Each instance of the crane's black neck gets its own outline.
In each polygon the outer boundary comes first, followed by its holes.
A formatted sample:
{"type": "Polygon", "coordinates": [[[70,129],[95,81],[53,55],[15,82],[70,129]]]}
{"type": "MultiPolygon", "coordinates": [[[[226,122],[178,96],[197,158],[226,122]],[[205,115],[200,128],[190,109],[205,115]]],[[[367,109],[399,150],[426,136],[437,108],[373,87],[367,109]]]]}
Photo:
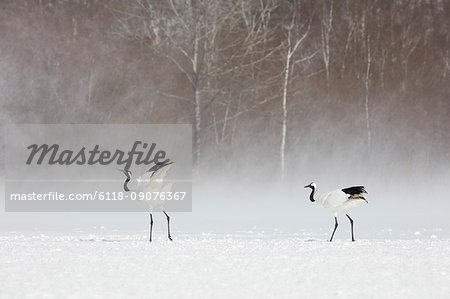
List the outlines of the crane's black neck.
{"type": "Polygon", "coordinates": [[[315,202],[314,195],[316,191],[315,187],[313,186],[311,186],[310,201],[314,203],[315,202]]]}
{"type": "Polygon", "coordinates": [[[128,184],[131,179],[132,178],[128,177],[127,178],[124,183],[124,189],[127,193],[128,192],[131,190],[128,188],[128,184]]]}

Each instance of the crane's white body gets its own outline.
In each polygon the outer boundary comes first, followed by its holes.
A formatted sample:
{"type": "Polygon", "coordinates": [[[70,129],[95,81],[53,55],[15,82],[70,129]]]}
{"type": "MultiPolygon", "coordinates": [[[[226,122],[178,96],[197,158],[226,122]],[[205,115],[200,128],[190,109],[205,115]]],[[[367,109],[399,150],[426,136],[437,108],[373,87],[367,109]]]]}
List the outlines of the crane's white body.
{"type": "Polygon", "coordinates": [[[161,210],[165,215],[167,220],[168,238],[172,242],[172,238],[170,234],[170,216],[165,212],[163,207],[165,202],[165,199],[172,187],[173,183],[164,181],[164,178],[172,163],[166,161],[161,164],[157,164],[148,171],[136,179],[134,188],[130,189],[127,184],[131,181],[132,175],[131,171],[127,170],[120,170],[126,177],[124,184],[124,189],[126,192],[131,191],[138,193],[136,197],[141,204],[145,205],[150,217],[150,222],[149,241],[152,242],[152,233],[153,221],[152,212],[155,210],[161,210]],[[161,193],[166,193],[162,197],[161,193]],[[151,192],[151,194],[147,193],[151,192]]]}
{"type": "Polygon", "coordinates": [[[331,242],[338,226],[337,215],[340,211],[341,212],[345,213],[351,224],[352,237],[352,241],[355,241],[354,237],[353,226],[353,219],[347,214],[347,210],[351,208],[356,207],[367,201],[362,194],[367,193],[364,186],[355,186],[339,190],[330,191],[322,195],[317,199],[313,198],[317,190],[316,184],[313,182],[305,186],[305,188],[311,188],[311,193],[309,198],[312,204],[321,206],[329,210],[334,214],[335,222],[335,226],[333,232],[331,236],[330,241],[331,242]]]}
{"type": "Polygon", "coordinates": [[[353,197],[339,189],[335,190],[322,194],[315,202],[311,203],[315,205],[321,206],[329,210],[336,216],[340,212],[347,213],[347,210],[354,207],[357,207],[366,202],[364,199],[357,197],[353,197]]]}
{"type": "MultiPolygon", "coordinates": [[[[147,172],[142,175],[136,179],[137,185],[135,189],[137,193],[141,192],[145,193],[150,192],[170,192],[172,187],[173,183],[164,181],[164,177],[171,166],[171,163],[159,169],[153,173],[147,172]]],[[[151,212],[158,210],[162,211],[164,204],[165,200],[157,199],[155,200],[138,200],[146,206],[148,211],[151,212]]]]}

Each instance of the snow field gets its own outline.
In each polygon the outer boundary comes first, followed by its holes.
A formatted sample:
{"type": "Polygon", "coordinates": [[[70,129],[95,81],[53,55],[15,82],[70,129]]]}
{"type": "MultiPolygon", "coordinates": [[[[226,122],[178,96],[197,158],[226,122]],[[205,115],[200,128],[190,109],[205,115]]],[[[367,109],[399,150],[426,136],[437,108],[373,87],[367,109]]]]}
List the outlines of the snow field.
{"type": "Polygon", "coordinates": [[[152,243],[147,243],[144,235],[111,234],[78,236],[1,233],[0,238],[0,298],[166,298],[325,298],[329,297],[352,298],[450,298],[450,239],[414,240],[359,240],[353,243],[339,238],[333,243],[297,235],[276,236],[256,235],[252,236],[232,235],[177,235],[172,243],[168,241],[159,234],[152,243]]]}

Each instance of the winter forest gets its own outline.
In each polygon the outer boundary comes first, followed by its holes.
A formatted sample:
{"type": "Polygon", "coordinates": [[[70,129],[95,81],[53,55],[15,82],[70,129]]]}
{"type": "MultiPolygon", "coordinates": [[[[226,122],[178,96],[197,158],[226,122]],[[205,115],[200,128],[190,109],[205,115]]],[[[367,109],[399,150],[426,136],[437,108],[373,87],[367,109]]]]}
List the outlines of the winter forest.
{"type": "MultiPolygon", "coordinates": [[[[0,298],[373,298],[448,298],[450,291],[450,195],[450,0],[4,0],[0,2],[0,298]],[[28,132],[39,144],[68,136],[69,149],[80,153],[103,137],[101,147],[134,138],[141,124],[188,124],[184,126],[151,126],[185,128],[165,134],[143,131],[141,140],[172,145],[171,162],[139,173],[137,160],[131,169],[118,169],[119,162],[108,165],[55,165],[27,165],[20,153],[29,147],[28,139],[10,124],[58,124],[28,132]],[[22,204],[7,198],[8,192],[57,191],[57,187],[111,192],[113,188],[130,195],[144,185],[157,193],[172,192],[178,182],[192,195],[185,210],[171,210],[148,203],[142,212],[115,210],[7,210],[7,203],[22,204]],[[83,124],[132,124],[120,132],[117,126],[87,126],[83,124]],[[61,124],[79,124],[78,131],[65,131],[61,124]],[[114,187],[101,191],[108,181],[114,187]],[[146,175],[149,179],[142,185],[140,179],[146,175]]],[[[42,202],[38,200],[27,203],[36,207],[42,202]]]]}
{"type": "Polygon", "coordinates": [[[1,123],[193,123],[193,161],[198,175],[236,174],[261,179],[278,180],[304,172],[314,178],[322,172],[317,166],[374,173],[380,176],[417,173],[431,175],[447,168],[450,154],[450,52],[450,3],[446,1],[349,1],[345,0],[295,1],[262,0],[254,1],[175,1],[116,0],[102,1],[2,1],[0,13],[1,56],[1,123]]]}

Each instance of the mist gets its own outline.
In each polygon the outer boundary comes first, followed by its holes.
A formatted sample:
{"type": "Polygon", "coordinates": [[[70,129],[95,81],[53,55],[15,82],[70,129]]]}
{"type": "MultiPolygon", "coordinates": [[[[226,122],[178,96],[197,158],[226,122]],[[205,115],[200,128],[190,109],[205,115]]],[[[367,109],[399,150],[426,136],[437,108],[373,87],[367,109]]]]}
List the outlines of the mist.
{"type": "MultiPolygon", "coordinates": [[[[368,204],[351,211],[359,238],[411,238],[449,235],[450,137],[450,36],[449,31],[450,7],[447,1],[373,1],[369,4],[350,1],[334,4],[330,1],[197,1],[190,5],[177,2],[176,14],[165,1],[1,1],[0,6],[0,126],[11,123],[62,124],[110,124],[188,123],[193,125],[193,212],[172,214],[174,233],[312,233],[327,235],[334,221],[328,211],[311,206],[305,184],[317,182],[319,193],[356,185],[366,185],[368,204]]],[[[0,214],[0,231],[146,231],[148,215],[132,213],[7,213],[2,210],[0,214]]],[[[158,215],[157,232],[165,229],[162,216],[158,215]]],[[[0,158],[3,162],[5,142],[2,133],[0,158]]],[[[1,198],[4,203],[4,188],[2,183],[1,198]]],[[[2,163],[2,182],[5,171],[2,163]]]]}

